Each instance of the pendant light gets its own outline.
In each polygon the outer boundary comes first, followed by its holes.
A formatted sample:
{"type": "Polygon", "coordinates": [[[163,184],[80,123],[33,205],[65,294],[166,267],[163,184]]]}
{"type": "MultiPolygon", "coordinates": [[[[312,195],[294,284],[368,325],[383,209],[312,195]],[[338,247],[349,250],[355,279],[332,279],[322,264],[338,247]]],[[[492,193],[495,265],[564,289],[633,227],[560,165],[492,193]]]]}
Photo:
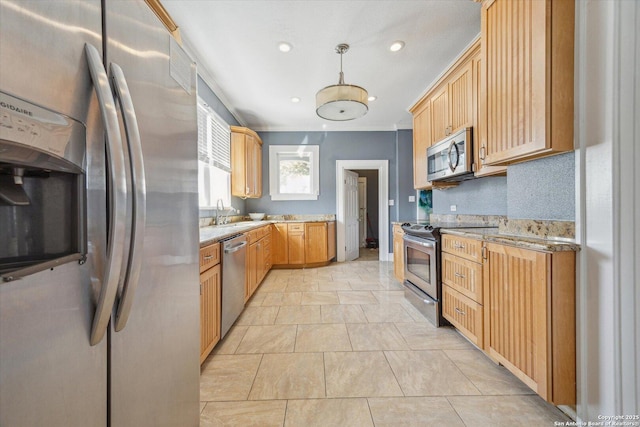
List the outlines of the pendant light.
{"type": "Polygon", "coordinates": [[[344,75],[342,69],[342,55],[347,52],[349,48],[349,44],[339,44],[336,48],[336,53],[340,54],[340,68],[339,81],[337,85],[327,86],[316,93],[316,112],[318,116],[325,119],[335,121],[341,121],[352,120],[364,116],[368,110],[368,93],[364,88],[354,85],[348,85],[344,83],[344,75]]]}

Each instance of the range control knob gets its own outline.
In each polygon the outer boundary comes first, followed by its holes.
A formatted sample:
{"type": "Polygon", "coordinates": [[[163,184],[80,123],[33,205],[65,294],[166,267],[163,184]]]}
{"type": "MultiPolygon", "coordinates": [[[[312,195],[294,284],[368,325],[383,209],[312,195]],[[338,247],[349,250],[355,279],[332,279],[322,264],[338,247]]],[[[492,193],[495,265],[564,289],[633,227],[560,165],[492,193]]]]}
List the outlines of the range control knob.
{"type": "Polygon", "coordinates": [[[404,223],[400,225],[403,227],[407,227],[411,226],[411,224],[407,222],[404,223]]]}
{"type": "Polygon", "coordinates": [[[433,230],[433,226],[432,225],[428,225],[424,227],[426,228],[424,229],[430,230],[428,231],[432,231],[433,230]]]}

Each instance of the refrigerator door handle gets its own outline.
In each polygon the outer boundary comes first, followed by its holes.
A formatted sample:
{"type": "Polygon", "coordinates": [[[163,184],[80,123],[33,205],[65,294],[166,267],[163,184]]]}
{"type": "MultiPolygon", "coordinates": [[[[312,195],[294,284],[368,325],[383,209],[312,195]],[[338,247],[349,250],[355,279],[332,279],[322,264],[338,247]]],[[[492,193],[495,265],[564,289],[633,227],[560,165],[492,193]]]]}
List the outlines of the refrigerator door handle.
{"type": "Polygon", "coordinates": [[[91,330],[90,343],[93,346],[99,343],[105,334],[117,292],[124,247],[127,192],[124,156],[116,108],[108,78],[99,53],[95,47],[89,44],[85,44],[85,51],[90,72],[100,108],[101,115],[105,128],[107,154],[108,158],[111,192],[109,223],[109,234],[106,263],[104,268],[102,285],[91,330]]]}
{"type": "Polygon", "coordinates": [[[120,331],[125,327],[130,313],[139,278],[141,268],[146,218],[146,186],[144,166],[140,135],[135,111],[130,92],[122,68],[115,63],[111,63],[110,67],[116,98],[120,105],[126,137],[130,163],[131,179],[131,184],[134,194],[132,200],[132,213],[131,236],[129,255],[121,298],[117,308],[115,320],[115,331],[120,331]]]}

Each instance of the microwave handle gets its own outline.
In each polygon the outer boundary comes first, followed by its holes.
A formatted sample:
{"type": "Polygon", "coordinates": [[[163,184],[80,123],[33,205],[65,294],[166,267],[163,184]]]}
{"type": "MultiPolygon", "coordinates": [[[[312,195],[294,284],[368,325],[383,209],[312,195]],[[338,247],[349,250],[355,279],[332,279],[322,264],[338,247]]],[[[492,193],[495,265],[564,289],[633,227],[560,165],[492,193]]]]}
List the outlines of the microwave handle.
{"type": "Polygon", "coordinates": [[[107,75],[100,55],[95,47],[89,44],[85,44],[85,51],[88,65],[97,97],[101,115],[104,123],[106,139],[106,148],[109,167],[109,173],[112,197],[110,201],[109,232],[107,249],[108,255],[102,278],[102,285],[90,333],[90,343],[93,347],[102,340],[106,331],[117,292],[124,249],[127,195],[127,190],[124,155],[118,118],[116,112],[116,107],[107,75]]]}
{"type": "Polygon", "coordinates": [[[454,172],[457,167],[459,163],[459,150],[457,145],[455,141],[452,141],[449,147],[448,152],[448,161],[449,167],[452,172],[454,172]],[[452,163],[451,154],[453,150],[454,148],[456,152],[456,160],[455,165],[452,163]]]}

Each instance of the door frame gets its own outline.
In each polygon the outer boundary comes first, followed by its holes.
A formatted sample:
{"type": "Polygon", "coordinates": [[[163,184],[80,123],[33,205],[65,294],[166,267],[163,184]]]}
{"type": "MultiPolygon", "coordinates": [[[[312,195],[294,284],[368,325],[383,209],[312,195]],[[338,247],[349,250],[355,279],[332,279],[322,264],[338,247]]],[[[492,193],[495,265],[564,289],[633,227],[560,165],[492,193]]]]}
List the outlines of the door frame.
{"type": "Polygon", "coordinates": [[[358,198],[360,203],[360,184],[363,183],[363,196],[364,206],[359,206],[359,214],[364,210],[364,214],[362,217],[362,223],[359,227],[359,232],[362,231],[359,235],[359,248],[366,248],[366,241],[368,229],[367,214],[368,216],[367,203],[367,177],[359,176],[358,179],[358,198]]]}
{"type": "Polygon", "coordinates": [[[379,201],[378,205],[379,213],[378,217],[379,261],[389,261],[389,216],[388,205],[389,183],[388,160],[336,160],[336,229],[337,235],[336,254],[338,262],[345,262],[345,220],[344,187],[343,183],[345,178],[344,171],[361,169],[378,170],[378,191],[379,201]]]}

